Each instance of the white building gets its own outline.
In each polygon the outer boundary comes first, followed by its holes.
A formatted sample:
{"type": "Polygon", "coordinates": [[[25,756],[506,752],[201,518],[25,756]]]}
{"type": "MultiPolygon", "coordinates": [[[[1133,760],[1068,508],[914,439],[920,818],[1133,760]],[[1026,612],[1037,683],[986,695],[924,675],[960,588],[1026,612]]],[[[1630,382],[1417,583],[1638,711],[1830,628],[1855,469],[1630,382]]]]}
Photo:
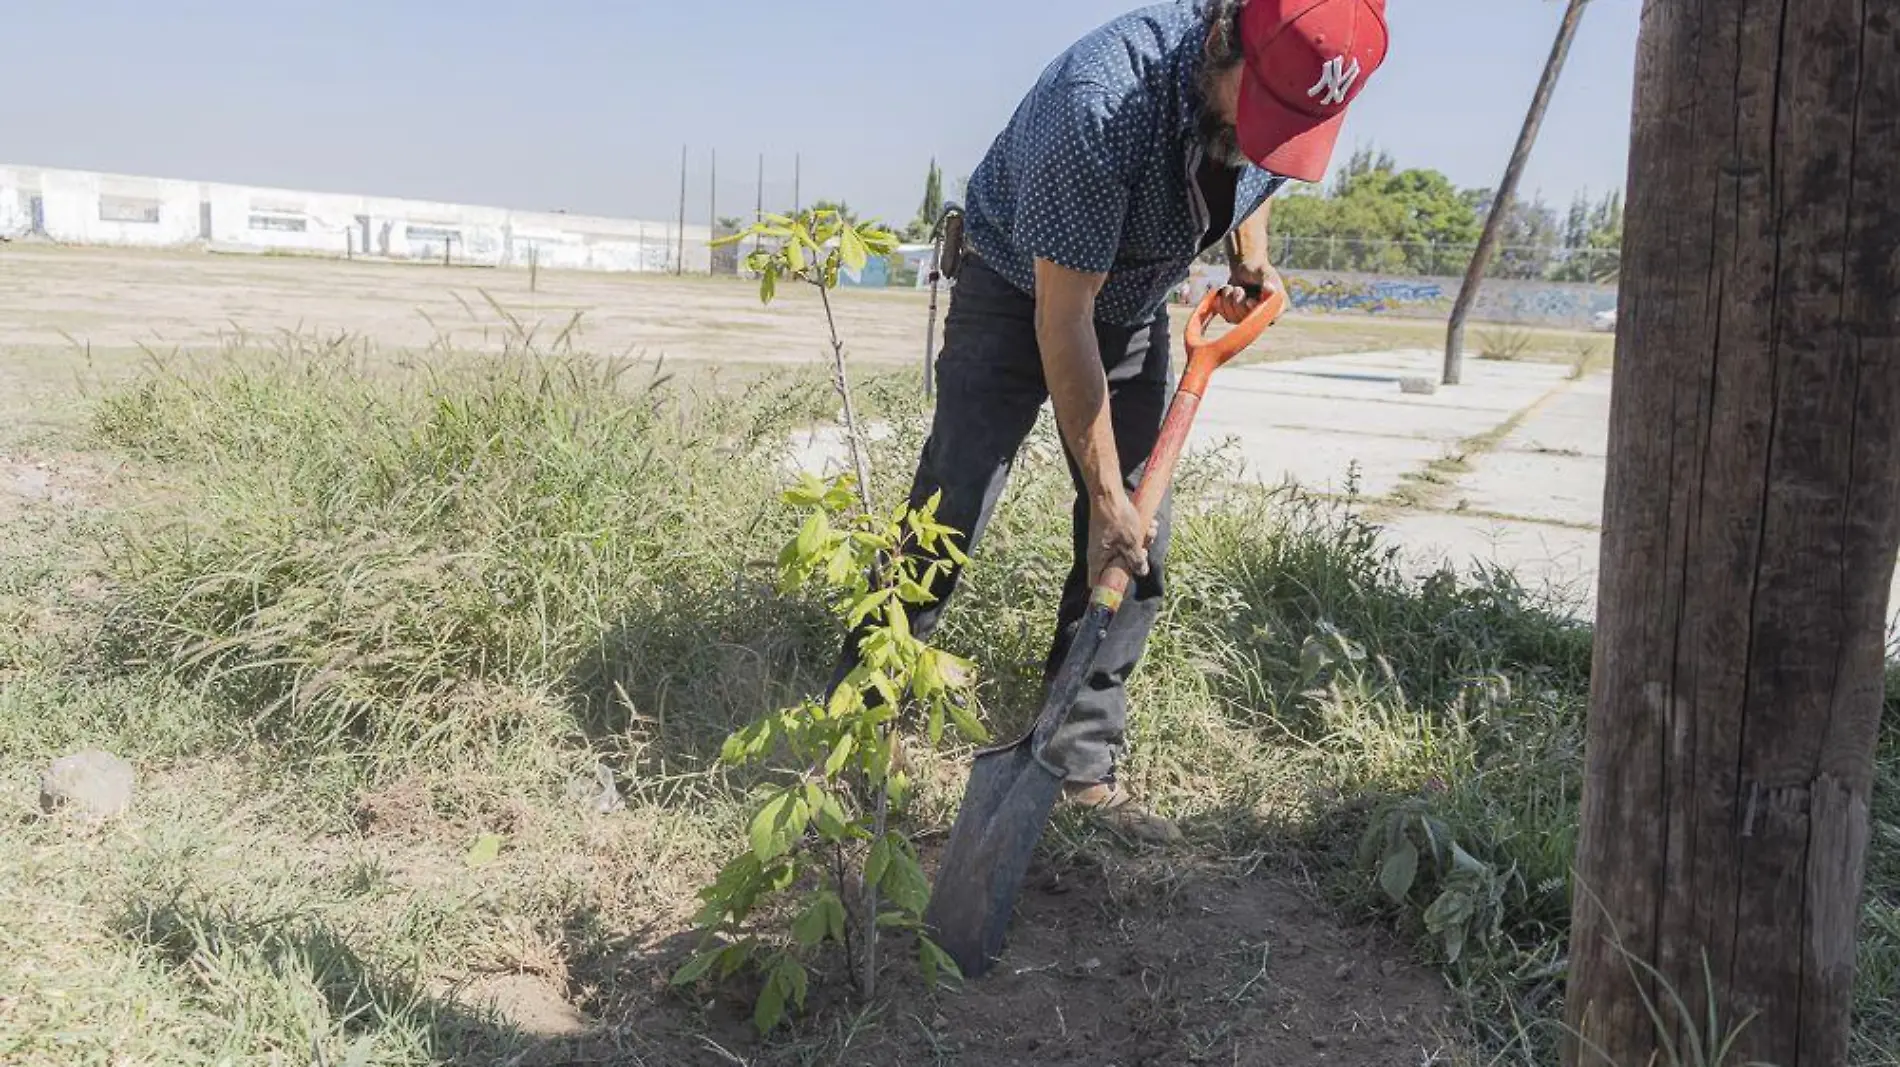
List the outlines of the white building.
{"type": "Polygon", "coordinates": [[[592,217],[358,195],[348,195],[0,165],[0,237],[35,235],[68,244],[141,247],[194,247],[222,251],[435,261],[474,266],[634,271],[710,271],[710,226],[592,217]]]}

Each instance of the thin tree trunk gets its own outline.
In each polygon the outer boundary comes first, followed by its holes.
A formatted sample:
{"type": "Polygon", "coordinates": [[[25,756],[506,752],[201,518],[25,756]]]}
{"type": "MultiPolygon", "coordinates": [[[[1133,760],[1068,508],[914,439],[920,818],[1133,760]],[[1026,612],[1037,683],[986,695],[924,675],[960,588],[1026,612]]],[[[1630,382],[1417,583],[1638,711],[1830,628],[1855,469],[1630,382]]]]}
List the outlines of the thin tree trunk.
{"type": "Polygon", "coordinates": [[[1442,384],[1455,385],[1461,381],[1463,339],[1465,320],[1474,302],[1491,259],[1503,224],[1508,218],[1522,171],[1527,162],[1588,0],[1568,0],[1568,5],[1512,154],[1495,195],[1449,320],[1442,384]]]}
{"type": "Polygon", "coordinates": [[[1900,17],[1868,0],[1761,0],[1748,4],[1648,0],[1640,38],[1620,322],[1614,376],[1599,612],[1573,916],[1566,1065],[1671,1063],[1693,1036],[1705,1051],[1740,1027],[1727,1064],[1832,1067],[1846,1062],[1874,756],[1883,696],[1884,629],[1900,529],[1900,212],[1893,193],[1900,166],[1900,17]]]}
{"type": "Polygon", "coordinates": [[[848,442],[858,483],[857,491],[866,511],[873,511],[872,498],[871,473],[868,454],[868,439],[859,423],[849,384],[843,342],[838,333],[826,286],[819,284],[818,288],[827,322],[834,359],[834,387],[840,398],[848,442]]]}

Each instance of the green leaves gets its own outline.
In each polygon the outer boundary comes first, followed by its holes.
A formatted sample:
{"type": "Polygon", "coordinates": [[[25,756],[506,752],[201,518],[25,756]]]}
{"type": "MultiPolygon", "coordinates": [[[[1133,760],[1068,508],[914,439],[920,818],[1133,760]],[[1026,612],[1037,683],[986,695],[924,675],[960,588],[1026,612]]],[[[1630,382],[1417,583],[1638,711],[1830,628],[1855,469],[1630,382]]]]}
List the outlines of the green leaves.
{"type": "Polygon", "coordinates": [[[960,969],[951,957],[926,936],[919,935],[918,939],[920,970],[927,988],[933,990],[939,986],[945,977],[961,981],[962,975],[960,969]]]}
{"type": "Polygon", "coordinates": [[[802,1010],[807,992],[807,975],[805,969],[796,958],[787,953],[778,953],[768,970],[766,981],[755,1007],[754,1026],[763,1035],[776,1028],[783,1019],[787,1000],[802,1010]]]}
{"type": "Polygon", "coordinates": [[[812,812],[802,790],[789,789],[777,794],[767,801],[752,820],[748,835],[752,853],[762,864],[789,852],[803,833],[812,812]]]}
{"type": "Polygon", "coordinates": [[[757,942],[747,939],[738,942],[704,949],[694,954],[674,975],[669,984],[676,987],[689,985],[711,974],[716,966],[718,970],[717,977],[722,979],[728,977],[749,960],[757,942]]]}
{"type": "Polygon", "coordinates": [[[865,863],[864,876],[866,883],[875,886],[882,884],[885,874],[888,870],[892,859],[892,839],[889,834],[877,839],[872,845],[865,863]]]}
{"type": "Polygon", "coordinates": [[[954,700],[945,700],[942,705],[965,740],[974,743],[980,744],[989,740],[991,735],[966,706],[954,700]]]}
{"type": "Polygon", "coordinates": [[[482,833],[466,854],[466,862],[471,867],[481,867],[492,863],[498,858],[503,841],[502,835],[494,833],[482,833]]]}
{"type": "MultiPolygon", "coordinates": [[[[891,900],[911,916],[920,919],[928,903],[930,888],[913,847],[907,839],[893,833],[887,833],[882,840],[885,844],[885,862],[875,882],[891,900]]],[[[867,862],[866,877],[871,878],[870,864],[867,862]]]]}
{"type": "Polygon", "coordinates": [[[806,908],[793,923],[792,932],[796,941],[803,947],[815,947],[828,938],[842,942],[846,915],[842,901],[836,892],[827,889],[814,892],[806,908]]]}
{"type": "Polygon", "coordinates": [[[842,228],[839,234],[839,249],[845,266],[854,271],[861,271],[867,262],[869,254],[865,241],[855,228],[847,226],[842,228]]]}
{"type": "Polygon", "coordinates": [[[897,588],[889,587],[873,591],[855,600],[847,617],[847,625],[854,628],[861,624],[871,613],[885,606],[898,592],[897,588]]]}
{"type": "Polygon", "coordinates": [[[811,815],[811,822],[825,841],[836,843],[844,841],[852,836],[854,828],[851,820],[837,796],[816,782],[808,782],[806,786],[806,797],[811,815]]]}
{"type": "Polygon", "coordinates": [[[857,223],[835,209],[821,208],[793,216],[767,215],[754,225],[711,242],[715,248],[753,239],[762,245],[745,258],[747,269],[760,275],[761,302],[769,304],[775,296],[778,279],[786,277],[827,288],[836,287],[841,269],[860,271],[872,256],[891,256],[898,247],[898,235],[876,225],[857,223]]]}
{"type": "Polygon", "coordinates": [[[769,749],[774,735],[777,719],[773,717],[759,720],[728,736],[722,745],[720,759],[729,765],[738,766],[755,761],[765,755],[769,749]]]}
{"type": "Polygon", "coordinates": [[[836,743],[824,766],[824,771],[827,777],[835,778],[839,776],[856,748],[856,736],[850,732],[841,736],[836,743]]]}
{"type": "Polygon", "coordinates": [[[1403,903],[1409,893],[1416,876],[1419,858],[1418,849],[1408,840],[1401,840],[1398,846],[1388,853],[1380,868],[1379,881],[1382,889],[1395,904],[1403,903]]]}
{"type": "Polygon", "coordinates": [[[1427,931],[1441,939],[1448,963],[1458,963],[1472,938],[1487,942],[1500,931],[1505,908],[1505,894],[1514,885],[1522,892],[1522,883],[1513,870],[1502,874],[1460,846],[1445,821],[1432,814],[1426,800],[1414,797],[1391,807],[1370,824],[1360,843],[1359,863],[1375,870],[1378,887],[1394,905],[1404,906],[1421,889],[1433,896],[1419,917],[1427,931]]]}
{"type": "MultiPolygon", "coordinates": [[[[859,661],[832,692],[763,716],[726,737],[719,758],[728,765],[776,765],[781,781],[757,794],[746,828],[745,851],[730,860],[703,895],[698,925],[727,942],[694,955],[673,978],[679,985],[727,974],[751,961],[763,979],[755,1006],[754,1025],[767,1033],[805,1002],[807,960],[846,943],[846,931],[861,923],[866,945],[880,927],[918,928],[930,888],[907,833],[889,820],[901,819],[910,785],[901,756],[903,735],[919,726],[935,745],[951,723],[965,739],[986,739],[972,697],[974,668],[969,661],[932,647],[911,630],[909,612],[934,600],[932,589],[953,561],[968,561],[956,548],[957,532],[936,520],[937,497],[914,509],[903,503],[883,515],[863,509],[850,476],[826,480],[807,474],[782,492],[781,501],[801,515],[777,557],[781,593],[822,597],[839,622],[861,634],[859,661]],[[776,933],[748,929],[758,903],[797,886],[807,896],[776,933]],[[870,897],[885,905],[853,916],[840,883],[859,861],[870,897]]],[[[773,224],[782,231],[780,248],[758,255],[764,278],[783,273],[807,278],[864,261],[895,240],[843,219],[797,219],[773,224]]],[[[920,943],[918,965],[933,986],[957,971],[952,960],[928,940],[920,943]]]]}

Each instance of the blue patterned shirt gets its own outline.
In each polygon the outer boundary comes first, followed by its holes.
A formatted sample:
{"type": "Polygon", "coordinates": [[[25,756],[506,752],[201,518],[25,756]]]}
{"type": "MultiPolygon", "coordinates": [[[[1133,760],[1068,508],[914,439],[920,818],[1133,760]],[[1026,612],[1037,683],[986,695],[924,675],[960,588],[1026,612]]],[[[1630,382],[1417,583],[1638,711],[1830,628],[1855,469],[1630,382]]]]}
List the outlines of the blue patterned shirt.
{"type": "Polygon", "coordinates": [[[976,256],[1025,292],[1034,292],[1034,260],[1039,257],[1072,269],[1109,275],[1094,307],[1097,320],[1134,326],[1153,319],[1203,248],[1252,214],[1286,179],[1249,165],[1241,172],[1227,230],[1209,234],[1210,212],[1195,178],[1204,154],[1195,130],[1199,104],[1195,88],[1208,31],[1201,0],[1172,0],[1127,13],[1082,38],[1045,69],[970,178],[966,192],[966,234],[976,256]]]}

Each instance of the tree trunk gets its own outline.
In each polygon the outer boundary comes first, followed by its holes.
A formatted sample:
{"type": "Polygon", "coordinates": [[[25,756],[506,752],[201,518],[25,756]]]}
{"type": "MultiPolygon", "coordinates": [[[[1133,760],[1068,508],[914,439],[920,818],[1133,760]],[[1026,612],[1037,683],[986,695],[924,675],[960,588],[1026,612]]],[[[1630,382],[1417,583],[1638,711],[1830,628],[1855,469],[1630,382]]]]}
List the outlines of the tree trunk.
{"type": "Polygon", "coordinates": [[[1640,34],[1620,322],[1613,385],[1599,611],[1573,917],[1568,1019],[1567,1065],[1645,1065],[1667,1041],[1686,1054],[1691,1033],[1709,1051],[1708,1012],[1717,1012],[1716,1041],[1745,1023],[1728,1062],[1808,1067],[1846,1063],[1875,745],[1882,703],[1885,614],[1900,536],[1900,227],[1900,19],[1891,5],[1860,0],[1648,0],[1640,34]]]}
{"type": "Polygon", "coordinates": [[[1464,324],[1495,251],[1497,239],[1514,201],[1516,188],[1535,141],[1588,0],[1568,0],[1567,7],[1511,157],[1492,203],[1449,320],[1442,384],[1455,385],[1461,382],[1464,324]]]}

